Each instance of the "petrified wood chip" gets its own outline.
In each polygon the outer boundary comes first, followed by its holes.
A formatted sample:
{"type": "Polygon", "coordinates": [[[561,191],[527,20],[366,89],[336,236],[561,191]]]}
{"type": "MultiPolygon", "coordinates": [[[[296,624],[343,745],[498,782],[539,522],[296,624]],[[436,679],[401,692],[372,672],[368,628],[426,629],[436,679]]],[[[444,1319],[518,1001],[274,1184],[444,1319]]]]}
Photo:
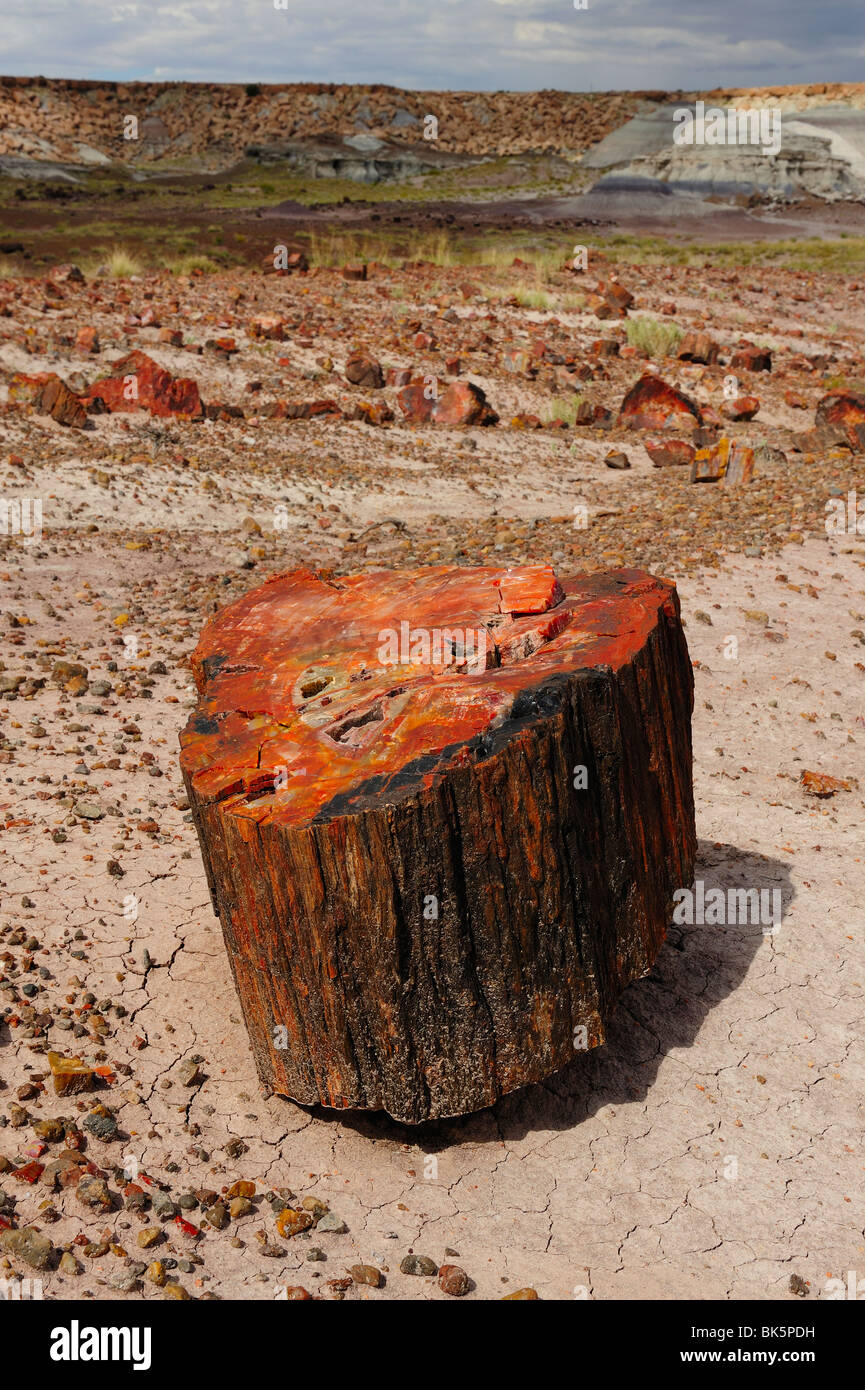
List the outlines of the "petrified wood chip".
{"type": "Polygon", "coordinates": [[[619,409],[618,424],[626,428],[660,429],[685,424],[689,429],[702,423],[701,409],[690,397],[652,373],[644,373],[625,395],[619,409]]]}
{"type": "Polygon", "coordinates": [[[603,1043],[605,1023],[623,989],[650,969],[662,942],[675,888],[691,884],[695,846],[691,749],[692,674],[673,585],[632,569],[559,581],[548,565],[512,569],[443,567],[332,578],[302,570],[279,575],[218,613],[204,629],[193,662],[200,701],[182,736],[182,766],[212,894],[262,1080],[276,1091],[308,1104],[379,1109],[408,1122],[475,1110],[566,1065],[578,1049],[603,1043]]]}
{"type": "Polygon", "coordinates": [[[840,391],[824,395],[819,401],[816,409],[815,424],[818,430],[822,427],[830,427],[844,433],[854,451],[858,451],[865,442],[859,428],[865,425],[865,397],[852,392],[840,391]]]}

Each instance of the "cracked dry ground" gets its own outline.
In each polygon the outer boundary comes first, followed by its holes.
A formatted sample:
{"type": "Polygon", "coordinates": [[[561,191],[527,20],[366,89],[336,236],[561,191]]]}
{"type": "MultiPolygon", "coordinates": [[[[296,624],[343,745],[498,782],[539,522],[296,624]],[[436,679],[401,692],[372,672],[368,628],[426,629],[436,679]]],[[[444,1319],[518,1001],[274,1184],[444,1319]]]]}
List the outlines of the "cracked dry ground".
{"type": "MultiPolygon", "coordinates": [[[[739,491],[689,485],[685,469],[652,470],[637,436],[624,443],[635,463],[629,474],[604,469],[609,434],[488,429],[379,429],[351,422],[151,422],[143,415],[97,417],[94,431],[74,436],[46,419],[12,407],[4,415],[4,496],[42,496],[45,531],[38,543],[7,540],[0,564],[3,623],[0,777],[0,1182],[4,1230],[37,1229],[56,1252],[41,1276],[46,1298],[274,1298],[283,1286],[330,1298],[446,1298],[434,1278],[399,1270],[409,1252],[467,1270],[475,1300],[533,1287],[542,1298],[790,1298],[790,1275],[799,1275],[813,1298],[865,1258],[861,1135],[865,953],[862,940],[865,545],[858,536],[824,534],[826,496],[857,486],[856,454],[789,454],[739,491]],[[625,993],[604,1046],[489,1111],[412,1130],[383,1117],[310,1112],[259,1089],[177,770],[177,737],[192,704],[186,657],[213,606],[298,561],[348,569],[441,559],[553,559],[563,573],[622,558],[678,579],[695,673],[695,770],[700,877],[707,885],[780,887],[785,920],[773,936],[750,926],[673,926],[652,973],[625,993]],[[56,1096],[46,1053],[76,1054],[101,1072],[93,1090],[56,1096]],[[276,1213],[287,1205],[318,1213],[330,1209],[312,1230],[280,1234],[276,1213]],[[807,796],[803,770],[846,783],[829,796],[807,796]],[[67,690],[50,677],[60,659],[88,668],[67,690]],[[385,1271],[381,1288],[345,1281],[359,1263],[385,1271]],[[575,531],[570,514],[578,496],[589,504],[589,527],[575,531]],[[405,529],[362,531],[389,516],[405,529]],[[286,502],[288,524],[273,525],[276,502],[286,502]]],[[[46,341],[27,353],[12,333],[1,351],[7,367],[70,372],[80,365],[46,341]]],[[[532,409],[541,386],[499,377],[491,366],[484,384],[494,406],[532,409]]],[[[784,429],[782,383],[759,380],[773,443],[784,429]]],[[[600,398],[615,406],[637,367],[612,364],[600,398]]],[[[8,1242],[0,1252],[0,1278],[37,1273],[8,1242]]],[[[758,290],[774,313],[785,279],[765,272],[758,290]]],[[[804,333],[821,349],[820,305],[805,304],[804,333]]],[[[862,363],[856,325],[832,352],[862,363]]],[[[220,286],[213,280],[184,292],[216,307],[220,286]]],[[[719,391],[722,368],[703,372],[695,393],[719,391]]],[[[221,383],[242,390],[244,349],[221,383]]],[[[684,304],[693,272],[663,286],[684,304]]],[[[207,356],[183,367],[204,382],[207,356]]],[[[598,331],[575,314],[571,336],[598,331]]],[[[652,273],[631,276],[650,300],[652,273]]],[[[664,377],[682,381],[683,366],[666,362],[664,377]]]]}

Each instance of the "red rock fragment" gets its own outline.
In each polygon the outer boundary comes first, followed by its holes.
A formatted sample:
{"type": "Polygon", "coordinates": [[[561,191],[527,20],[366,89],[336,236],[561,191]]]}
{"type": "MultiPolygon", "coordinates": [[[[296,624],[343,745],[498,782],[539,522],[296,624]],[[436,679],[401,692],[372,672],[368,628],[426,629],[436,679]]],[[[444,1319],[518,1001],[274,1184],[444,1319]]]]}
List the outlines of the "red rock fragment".
{"type": "Polygon", "coordinates": [[[703,364],[716,364],[719,356],[719,347],[706,333],[693,331],[685,334],[680,343],[676,355],[678,359],[703,364]]]}
{"type": "Polygon", "coordinates": [[[583,400],[578,403],[574,418],[575,425],[605,427],[612,423],[612,413],[606,408],[587,400],[583,400]]]}
{"type": "Polygon", "coordinates": [[[693,400],[652,373],[645,373],[628,391],[621,404],[618,417],[618,424],[627,428],[657,429],[689,423],[688,416],[699,425],[702,421],[701,409],[693,400]]]}
{"type": "Polygon", "coordinates": [[[438,1272],[438,1283],[441,1290],[452,1297],[461,1297],[466,1295],[472,1287],[472,1281],[463,1269],[455,1265],[446,1264],[441,1266],[438,1272]]]}
{"type": "Polygon", "coordinates": [[[604,299],[610,307],[618,311],[626,311],[634,304],[634,295],[614,279],[598,285],[597,291],[604,299]]]}
{"type": "Polygon", "coordinates": [[[648,439],[644,441],[644,446],[654,466],[658,467],[679,466],[690,466],[694,461],[696,451],[693,445],[685,440],[674,438],[667,438],[658,440],[648,439]]]}
{"type": "Polygon", "coordinates": [[[818,402],[815,417],[815,427],[836,430],[844,433],[852,449],[857,452],[865,446],[865,440],[861,426],[865,425],[865,396],[846,391],[826,393],[818,402]]]}
{"type": "Polygon", "coordinates": [[[836,778],[830,775],[807,770],[803,770],[800,775],[800,780],[805,794],[824,799],[834,796],[839,791],[852,789],[850,782],[844,779],[836,778]]]}
{"type": "Polygon", "coordinates": [[[426,380],[422,378],[401,389],[397,398],[402,413],[412,423],[429,422],[450,425],[486,425],[495,423],[499,418],[487,404],[485,394],[481,388],[470,382],[459,382],[450,384],[441,395],[436,396],[426,380]]]}
{"type": "Polygon", "coordinates": [[[14,1170],[14,1176],[18,1179],[32,1185],[36,1183],[43,1173],[45,1165],[35,1161],[32,1161],[14,1170]]]}
{"type": "Polygon", "coordinates": [[[293,419],[301,419],[305,420],[329,416],[338,416],[343,413],[337,402],[331,399],[325,399],[310,402],[294,403],[285,403],[284,418],[293,419]]]}
{"type": "Polygon", "coordinates": [[[277,341],[284,341],[285,320],[281,315],[273,314],[263,314],[255,317],[250,321],[248,330],[251,337],[277,341]]]}
{"type": "Polygon", "coordinates": [[[75,349],[78,353],[87,355],[98,354],[100,350],[100,343],[97,331],[93,326],[84,326],[78,330],[75,342],[75,349]]]}
{"type": "Polygon", "coordinates": [[[234,419],[245,419],[243,408],[221,402],[211,402],[203,405],[204,414],[206,419],[228,422],[234,419]]]}
{"type": "Polygon", "coordinates": [[[754,396],[744,396],[731,400],[724,401],[721,407],[721,414],[727,419],[733,421],[750,421],[755,417],[760,408],[760,399],[754,396]]]}
{"type": "Polygon", "coordinates": [[[732,445],[722,481],[723,486],[738,486],[745,485],[751,482],[755,469],[755,457],[753,449],[736,440],[732,445]]]}
{"type": "Polygon", "coordinates": [[[394,420],[394,412],[385,402],[381,401],[372,402],[360,401],[354,408],[351,413],[346,416],[347,419],[362,421],[373,426],[381,426],[394,420]]]}
{"type": "Polygon", "coordinates": [[[86,425],[87,413],[80,399],[64,384],[60,378],[55,376],[50,378],[43,386],[37,402],[37,409],[43,413],[48,414],[58,423],[69,427],[81,429],[86,425]]]}
{"type": "Polygon", "coordinates": [[[731,369],[755,371],[772,371],[772,355],[769,349],[761,349],[751,343],[743,340],[738,347],[731,358],[729,365],[731,369]]]}
{"type": "Polygon", "coordinates": [[[379,389],[383,387],[384,380],[380,363],[375,359],[363,354],[356,354],[348,359],[345,369],[345,378],[352,384],[367,389],[379,389]]]}
{"type": "Polygon", "coordinates": [[[203,418],[203,410],[196,381],[186,378],[176,378],[141,351],[135,350],[114,364],[111,376],[98,381],[82,398],[86,404],[100,400],[112,412],[131,412],[146,410],[157,417],[184,416],[196,420],[203,418]]]}

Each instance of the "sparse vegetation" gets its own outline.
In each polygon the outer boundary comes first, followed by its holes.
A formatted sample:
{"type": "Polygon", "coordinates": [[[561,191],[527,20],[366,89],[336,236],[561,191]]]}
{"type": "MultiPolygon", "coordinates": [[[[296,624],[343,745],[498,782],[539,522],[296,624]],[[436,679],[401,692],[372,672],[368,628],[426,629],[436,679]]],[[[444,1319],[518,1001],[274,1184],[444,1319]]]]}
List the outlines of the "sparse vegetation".
{"type": "Polygon", "coordinates": [[[575,426],[578,409],[583,399],[582,394],[576,394],[563,398],[554,398],[543,418],[544,424],[549,424],[556,420],[564,421],[570,427],[575,426]]]}
{"type": "Polygon", "coordinates": [[[126,278],[143,273],[144,267],[141,261],[124,247],[115,246],[110,249],[105,259],[109,274],[113,278],[126,278]]]}
{"type": "Polygon", "coordinates": [[[514,292],[513,297],[520,307],[539,310],[552,310],[556,304],[555,296],[543,290],[520,288],[514,292]]]}
{"type": "Polygon", "coordinates": [[[193,253],[165,263],[167,268],[177,275],[188,275],[196,270],[206,273],[212,273],[217,271],[221,268],[214,260],[207,256],[199,253],[193,253]]]}
{"type": "Polygon", "coordinates": [[[645,317],[636,317],[628,320],[626,328],[628,343],[632,346],[647,353],[652,358],[669,356],[681,340],[682,332],[677,325],[663,322],[645,317]]]}

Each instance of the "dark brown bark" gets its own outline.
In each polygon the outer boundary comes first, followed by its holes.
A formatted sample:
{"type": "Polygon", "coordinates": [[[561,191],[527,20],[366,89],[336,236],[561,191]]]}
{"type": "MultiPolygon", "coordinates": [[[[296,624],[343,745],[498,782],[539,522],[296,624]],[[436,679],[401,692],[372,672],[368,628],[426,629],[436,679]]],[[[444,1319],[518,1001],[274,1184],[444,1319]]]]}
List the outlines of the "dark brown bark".
{"type": "Polygon", "coordinates": [[[183,768],[210,886],[261,1077],[273,1090],[307,1104],[380,1109],[407,1123],[473,1111],[564,1066],[575,1057],[575,1029],[585,1026],[587,1046],[599,1045],[620,992],[650,969],[664,938],[675,888],[691,885],[695,850],[691,734],[693,680],[674,586],[631,569],[550,585],[539,567],[523,571],[423,571],[327,581],[302,572],[277,578],[216,616],[203,633],[194,662],[201,699],[183,737],[183,768]],[[453,626],[463,586],[463,628],[488,621],[494,666],[474,673],[411,667],[389,705],[395,675],[369,666],[371,636],[401,614],[453,626]],[[320,687],[315,671],[355,667],[354,678],[320,687]],[[472,732],[467,734],[461,703],[470,693],[472,732]],[[296,771],[279,787],[280,758],[296,771]],[[578,766],[586,768],[586,786],[574,787],[578,766]]]}

